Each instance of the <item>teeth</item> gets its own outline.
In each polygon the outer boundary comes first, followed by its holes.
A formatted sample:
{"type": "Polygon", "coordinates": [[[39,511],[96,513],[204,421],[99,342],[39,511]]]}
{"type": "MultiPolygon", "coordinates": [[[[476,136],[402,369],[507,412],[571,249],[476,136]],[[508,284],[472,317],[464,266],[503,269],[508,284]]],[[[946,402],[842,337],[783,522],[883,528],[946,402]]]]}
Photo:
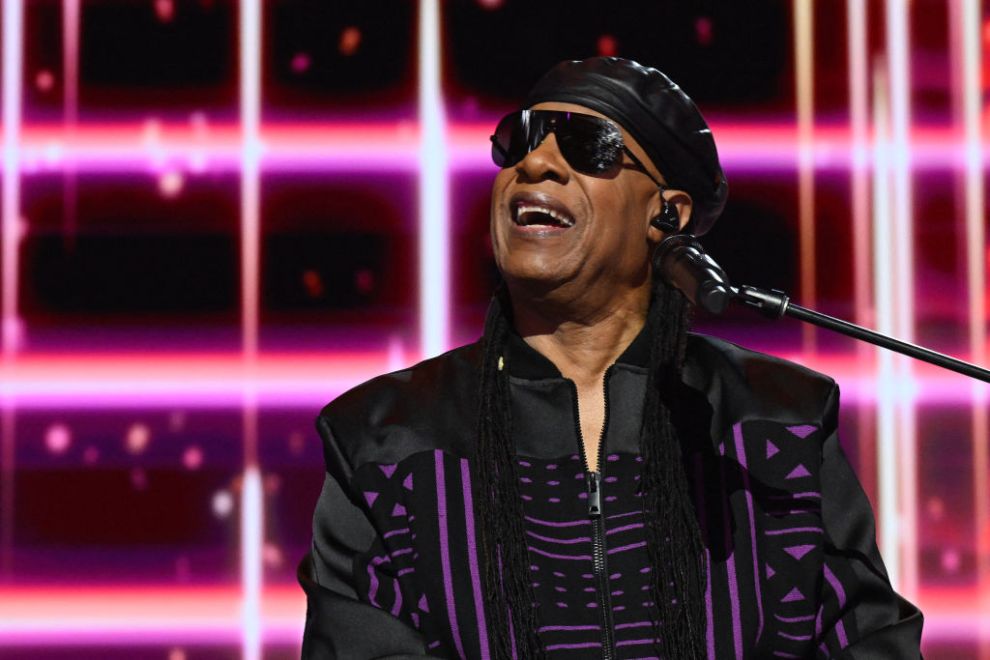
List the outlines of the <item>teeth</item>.
{"type": "Polygon", "coordinates": [[[516,207],[516,218],[517,222],[525,213],[540,213],[548,215],[554,219],[564,227],[571,227],[575,223],[572,219],[550,208],[541,206],[531,205],[520,205],[516,207]]]}

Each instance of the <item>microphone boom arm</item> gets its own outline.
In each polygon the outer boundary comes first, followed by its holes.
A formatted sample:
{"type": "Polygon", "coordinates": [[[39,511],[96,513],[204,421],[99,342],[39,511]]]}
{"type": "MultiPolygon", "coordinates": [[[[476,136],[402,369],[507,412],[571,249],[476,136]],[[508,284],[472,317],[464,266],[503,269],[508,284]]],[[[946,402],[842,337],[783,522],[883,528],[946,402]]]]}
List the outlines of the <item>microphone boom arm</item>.
{"type": "Polygon", "coordinates": [[[756,309],[769,318],[779,318],[785,315],[921,360],[985,382],[990,382],[990,371],[975,365],[920,346],[899,340],[855,324],[816,311],[793,303],[784,292],[777,290],[766,290],[744,285],[739,287],[730,287],[732,299],[756,309]]]}
{"type": "Polygon", "coordinates": [[[776,319],[786,315],[956,372],[984,382],[990,382],[990,370],[919,346],[890,337],[858,325],[794,304],[784,292],[777,290],[767,290],[745,285],[736,287],[730,284],[727,275],[707,253],[692,234],[673,234],[662,241],[654,255],[654,266],[668,284],[678,289],[695,305],[715,314],[721,314],[730,301],[737,301],[757,310],[769,318],[776,319]]]}

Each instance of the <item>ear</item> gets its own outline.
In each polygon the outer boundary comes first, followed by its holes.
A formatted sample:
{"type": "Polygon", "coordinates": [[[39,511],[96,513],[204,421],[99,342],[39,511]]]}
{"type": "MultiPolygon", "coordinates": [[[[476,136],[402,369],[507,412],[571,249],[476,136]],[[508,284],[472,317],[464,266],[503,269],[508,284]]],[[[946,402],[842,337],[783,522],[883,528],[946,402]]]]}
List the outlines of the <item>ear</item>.
{"type": "MultiPolygon", "coordinates": [[[[660,214],[664,201],[676,209],[679,224],[678,228],[681,232],[690,220],[692,209],[692,198],[686,191],[675,189],[666,189],[662,191],[658,189],[650,202],[650,219],[660,214]]],[[[651,224],[648,228],[648,240],[653,244],[658,244],[668,235],[651,224]]]]}

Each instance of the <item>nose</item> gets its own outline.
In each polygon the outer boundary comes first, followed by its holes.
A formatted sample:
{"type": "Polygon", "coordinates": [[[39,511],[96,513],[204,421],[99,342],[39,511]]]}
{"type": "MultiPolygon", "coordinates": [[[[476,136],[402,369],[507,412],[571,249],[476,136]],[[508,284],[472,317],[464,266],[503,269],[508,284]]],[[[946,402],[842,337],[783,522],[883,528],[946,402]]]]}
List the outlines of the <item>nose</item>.
{"type": "Polygon", "coordinates": [[[531,181],[550,180],[565,184],[569,177],[569,169],[565,160],[559,150],[555,134],[551,132],[542,142],[515,165],[516,171],[521,177],[531,181]]]}

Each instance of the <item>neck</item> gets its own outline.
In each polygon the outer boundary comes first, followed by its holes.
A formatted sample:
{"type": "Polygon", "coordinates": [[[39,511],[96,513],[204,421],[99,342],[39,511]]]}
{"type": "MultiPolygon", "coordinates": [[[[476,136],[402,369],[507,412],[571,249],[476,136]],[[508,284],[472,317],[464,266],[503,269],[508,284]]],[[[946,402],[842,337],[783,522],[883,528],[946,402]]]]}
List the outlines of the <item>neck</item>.
{"type": "Polygon", "coordinates": [[[572,380],[580,386],[600,383],[605,371],[633,341],[645,324],[649,303],[649,290],[632,291],[627,295],[617,295],[607,304],[592,308],[583,307],[579,304],[569,305],[555,305],[546,300],[534,300],[526,297],[522,292],[512,291],[510,286],[514,324],[517,331],[528,344],[553,362],[563,376],[572,380]]]}

